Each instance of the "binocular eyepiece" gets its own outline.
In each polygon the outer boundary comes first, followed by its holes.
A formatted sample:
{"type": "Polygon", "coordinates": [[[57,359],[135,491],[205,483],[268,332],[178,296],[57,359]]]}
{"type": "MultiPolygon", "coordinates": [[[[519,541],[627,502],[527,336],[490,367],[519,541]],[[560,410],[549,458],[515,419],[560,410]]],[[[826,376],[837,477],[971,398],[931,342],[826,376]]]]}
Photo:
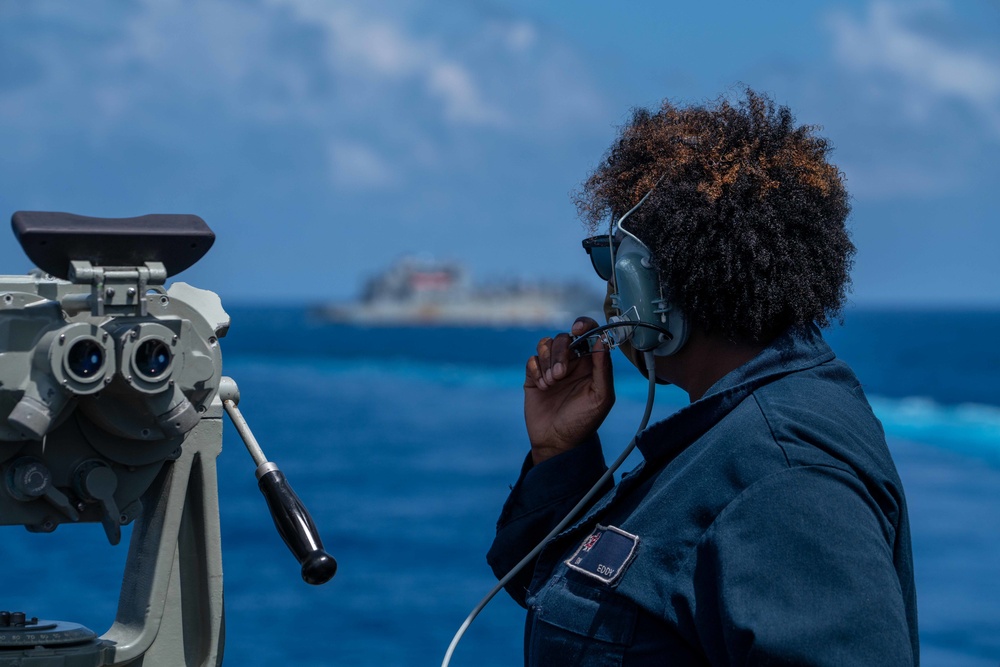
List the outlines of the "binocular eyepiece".
{"type": "Polygon", "coordinates": [[[170,367],[172,356],[170,349],[163,341],[152,339],[147,339],[136,348],[133,361],[136,372],[143,377],[152,381],[165,376],[170,367]]]}
{"type": "Polygon", "coordinates": [[[16,212],[12,220],[14,232],[29,258],[41,269],[27,276],[0,276],[0,469],[7,470],[0,480],[0,522],[23,524],[34,530],[50,530],[63,521],[101,520],[115,542],[120,518],[135,513],[129,509],[161,466],[175,454],[187,434],[197,426],[218,392],[222,367],[218,340],[228,329],[228,318],[216,294],[178,282],[166,289],[166,278],[196,262],[211,245],[215,234],[196,216],[160,215],[129,219],[97,219],[59,213],[16,212]],[[28,492],[16,472],[31,471],[31,479],[42,480],[28,492]],[[93,478],[107,481],[94,487],[93,478]],[[83,467],[87,484],[80,482],[83,467]]]}
{"type": "Polygon", "coordinates": [[[85,339],[75,342],[69,349],[66,356],[66,369],[68,373],[80,382],[86,382],[104,370],[105,352],[103,348],[96,340],[85,339]]]}

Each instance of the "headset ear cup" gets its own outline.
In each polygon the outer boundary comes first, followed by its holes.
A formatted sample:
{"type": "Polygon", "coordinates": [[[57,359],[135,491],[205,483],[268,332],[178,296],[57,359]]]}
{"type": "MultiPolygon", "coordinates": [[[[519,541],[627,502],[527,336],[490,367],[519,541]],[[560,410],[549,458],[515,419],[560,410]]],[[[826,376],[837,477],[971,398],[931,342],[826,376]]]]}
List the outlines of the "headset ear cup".
{"type": "Polygon", "coordinates": [[[663,297],[658,275],[653,265],[649,249],[631,236],[626,236],[616,254],[615,271],[619,310],[628,319],[635,319],[667,329],[669,337],[654,329],[645,327],[636,327],[630,339],[632,346],[639,351],[653,350],[657,356],[668,356],[677,352],[687,339],[688,327],[686,319],[678,308],[671,306],[663,297]]]}
{"type": "Polygon", "coordinates": [[[679,351],[686,342],[689,334],[689,328],[688,321],[680,309],[670,305],[670,310],[666,314],[667,322],[665,326],[672,335],[671,340],[663,342],[653,353],[658,356],[669,356],[679,351]]]}

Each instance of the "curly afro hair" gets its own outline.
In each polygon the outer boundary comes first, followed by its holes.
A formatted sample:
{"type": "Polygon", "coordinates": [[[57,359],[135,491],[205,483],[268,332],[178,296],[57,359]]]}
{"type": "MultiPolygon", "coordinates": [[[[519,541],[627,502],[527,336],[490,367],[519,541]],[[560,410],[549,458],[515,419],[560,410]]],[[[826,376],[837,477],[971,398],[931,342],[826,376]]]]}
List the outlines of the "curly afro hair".
{"type": "Polygon", "coordinates": [[[691,324],[706,333],[741,342],[766,343],[790,326],[827,325],[839,317],[846,298],[855,249],[844,224],[851,208],[841,172],[826,159],[831,148],[826,139],[816,136],[814,126],[797,126],[789,109],[748,88],[736,102],[721,98],[703,106],[679,107],[665,100],[657,112],[636,108],[600,164],[575,194],[578,211],[593,232],[606,226],[607,215],[622,215],[652,189],[652,195],[625,223],[651,250],[660,270],[660,279],[669,299],[687,315],[691,324]]]}

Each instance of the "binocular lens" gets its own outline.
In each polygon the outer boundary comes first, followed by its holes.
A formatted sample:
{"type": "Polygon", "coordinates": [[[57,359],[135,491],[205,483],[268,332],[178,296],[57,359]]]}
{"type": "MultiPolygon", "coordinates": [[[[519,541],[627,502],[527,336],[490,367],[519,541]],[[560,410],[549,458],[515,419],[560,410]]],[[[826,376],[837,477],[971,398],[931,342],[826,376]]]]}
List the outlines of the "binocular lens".
{"type": "Polygon", "coordinates": [[[159,340],[147,340],[139,345],[135,354],[135,360],[136,370],[143,375],[150,378],[156,378],[163,374],[169,367],[172,359],[171,352],[167,345],[159,340]]]}
{"type": "Polygon", "coordinates": [[[100,372],[104,362],[104,349],[95,341],[86,339],[77,342],[70,347],[66,359],[68,370],[79,378],[89,378],[100,372]]]}

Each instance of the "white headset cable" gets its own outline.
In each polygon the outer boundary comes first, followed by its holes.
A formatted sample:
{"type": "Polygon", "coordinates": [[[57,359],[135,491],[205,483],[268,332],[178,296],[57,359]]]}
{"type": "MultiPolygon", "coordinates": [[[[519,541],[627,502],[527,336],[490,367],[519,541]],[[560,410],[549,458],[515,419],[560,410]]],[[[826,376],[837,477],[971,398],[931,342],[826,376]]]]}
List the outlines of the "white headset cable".
{"type": "Polygon", "coordinates": [[[601,477],[550,533],[507,573],[473,609],[455,634],[446,652],[441,667],[449,667],[452,655],[467,629],[482,610],[508,582],[536,557],[551,540],[565,529],[590,502],[600,489],[614,474],[635,448],[638,436],[645,430],[652,412],[656,388],[655,359],[652,351],[643,352],[648,375],[649,383],[645,410],[640,426],[624,450],[601,477]]]}
{"type": "MultiPolygon", "coordinates": [[[[622,227],[623,222],[633,213],[646,201],[656,188],[666,177],[666,173],[664,173],[647,193],[641,198],[637,204],[630,209],[614,224],[609,229],[609,249],[611,256],[611,266],[615,267],[615,246],[614,242],[615,230],[619,230],[629,236],[642,245],[645,246],[635,235],[622,227]]],[[[613,286],[617,289],[617,280],[612,269],[613,286]]]]}

